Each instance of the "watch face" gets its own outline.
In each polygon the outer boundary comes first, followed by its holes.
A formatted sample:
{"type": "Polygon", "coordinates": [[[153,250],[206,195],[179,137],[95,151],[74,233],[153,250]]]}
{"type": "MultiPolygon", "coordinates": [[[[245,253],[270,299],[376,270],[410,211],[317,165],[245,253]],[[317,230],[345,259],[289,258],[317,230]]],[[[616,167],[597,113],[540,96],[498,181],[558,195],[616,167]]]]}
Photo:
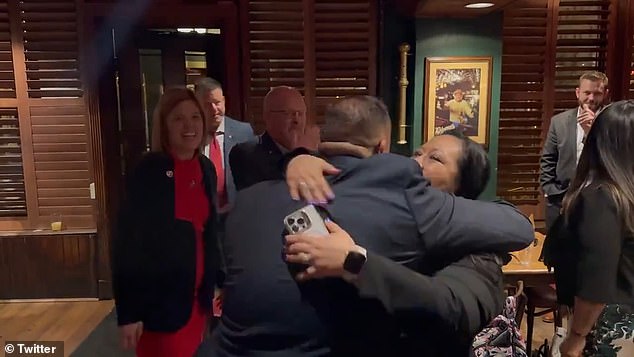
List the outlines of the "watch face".
{"type": "Polygon", "coordinates": [[[344,264],[344,270],[350,273],[355,274],[359,274],[366,260],[366,256],[358,252],[354,251],[350,251],[347,255],[344,264]]]}

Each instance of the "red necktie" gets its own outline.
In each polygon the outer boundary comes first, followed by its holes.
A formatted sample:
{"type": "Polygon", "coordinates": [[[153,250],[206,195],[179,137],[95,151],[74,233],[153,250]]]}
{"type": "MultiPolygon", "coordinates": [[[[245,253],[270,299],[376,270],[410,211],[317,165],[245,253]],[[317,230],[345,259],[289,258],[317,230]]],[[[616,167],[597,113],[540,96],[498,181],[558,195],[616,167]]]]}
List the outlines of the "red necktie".
{"type": "Polygon", "coordinates": [[[210,157],[215,167],[217,176],[217,186],[218,204],[219,208],[223,208],[227,203],[227,195],[225,187],[225,179],[224,170],[222,165],[223,161],[222,153],[220,149],[219,144],[217,140],[216,135],[213,135],[210,145],[210,157]]]}

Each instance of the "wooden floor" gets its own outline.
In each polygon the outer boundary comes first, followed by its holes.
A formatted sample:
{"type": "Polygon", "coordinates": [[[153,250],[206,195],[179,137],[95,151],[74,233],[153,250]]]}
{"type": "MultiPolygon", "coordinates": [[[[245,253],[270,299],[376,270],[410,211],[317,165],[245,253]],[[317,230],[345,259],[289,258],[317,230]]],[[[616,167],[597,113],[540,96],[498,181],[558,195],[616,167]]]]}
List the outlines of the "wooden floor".
{"type": "MultiPolygon", "coordinates": [[[[24,340],[57,341],[61,340],[65,342],[65,356],[69,356],[113,308],[113,301],[97,301],[93,302],[19,303],[0,303],[0,346],[3,346],[5,340],[24,340]]],[[[554,332],[552,323],[544,323],[540,317],[535,320],[535,330],[533,338],[533,348],[538,348],[545,339],[551,340],[554,332]]],[[[522,334],[526,337],[526,326],[524,317],[522,325],[522,334]]]]}
{"type": "Polygon", "coordinates": [[[64,341],[64,355],[68,357],[113,308],[113,301],[89,301],[87,302],[40,302],[18,303],[14,302],[0,303],[0,345],[4,347],[4,341],[10,340],[31,341],[64,341]]]}

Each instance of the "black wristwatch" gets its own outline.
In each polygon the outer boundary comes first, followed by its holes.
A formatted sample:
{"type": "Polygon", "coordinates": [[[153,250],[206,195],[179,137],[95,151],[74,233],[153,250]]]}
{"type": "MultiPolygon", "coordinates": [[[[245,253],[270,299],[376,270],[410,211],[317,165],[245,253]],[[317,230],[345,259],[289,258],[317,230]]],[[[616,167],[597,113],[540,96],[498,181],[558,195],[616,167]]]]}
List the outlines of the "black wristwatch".
{"type": "Polygon", "coordinates": [[[343,267],[346,272],[354,275],[358,275],[363,267],[367,259],[367,254],[365,249],[361,247],[357,246],[353,250],[349,251],[346,257],[344,262],[343,267]]]}

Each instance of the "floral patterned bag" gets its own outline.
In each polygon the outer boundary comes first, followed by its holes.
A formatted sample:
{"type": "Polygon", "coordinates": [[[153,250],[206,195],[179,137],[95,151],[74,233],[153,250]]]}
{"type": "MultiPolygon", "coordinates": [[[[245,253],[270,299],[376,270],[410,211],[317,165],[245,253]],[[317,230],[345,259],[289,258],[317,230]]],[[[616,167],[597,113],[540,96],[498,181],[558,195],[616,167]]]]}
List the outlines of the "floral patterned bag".
{"type": "Polygon", "coordinates": [[[475,337],[472,347],[476,357],[499,357],[503,356],[520,357],[527,357],[526,346],[521,336],[520,330],[516,322],[515,318],[517,310],[517,299],[513,296],[508,296],[505,301],[503,313],[494,318],[492,322],[479,333],[475,337]]]}

